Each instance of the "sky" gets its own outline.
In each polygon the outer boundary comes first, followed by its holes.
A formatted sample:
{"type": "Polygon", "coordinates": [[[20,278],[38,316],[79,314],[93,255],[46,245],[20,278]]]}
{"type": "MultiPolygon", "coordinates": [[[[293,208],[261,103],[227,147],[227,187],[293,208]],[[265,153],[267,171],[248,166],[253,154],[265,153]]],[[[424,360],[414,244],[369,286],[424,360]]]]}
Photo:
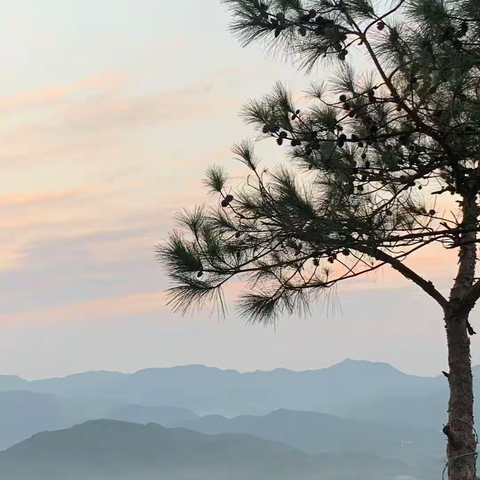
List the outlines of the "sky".
{"type": "MultiPolygon", "coordinates": [[[[327,77],[320,67],[307,78],[283,58],[271,57],[258,44],[243,50],[227,30],[228,16],[218,0],[185,0],[181,2],[150,0],[0,0],[0,268],[0,374],[15,374],[31,380],[91,370],[135,371],[143,368],[198,364],[248,371],[288,368],[295,370],[323,368],[348,358],[387,362],[404,371],[421,375],[438,375],[446,366],[446,349],[440,309],[429,298],[389,270],[341,287],[312,309],[311,318],[282,318],[277,328],[245,325],[230,305],[227,318],[219,318],[209,310],[182,317],[169,311],[164,293],[169,284],[154,256],[154,248],[174,226],[173,214],[181,208],[200,205],[209,199],[201,184],[204,170],[213,163],[222,164],[234,175],[242,175],[243,169],[231,159],[230,145],[255,134],[237,115],[245,101],[267,93],[278,79],[299,93],[310,81],[327,77]]],[[[455,268],[455,258],[434,249],[414,259],[415,266],[446,292],[455,268]]],[[[270,164],[284,161],[279,150],[260,145],[260,152],[270,164]]],[[[480,362],[477,339],[473,339],[473,361],[480,362]]]]}

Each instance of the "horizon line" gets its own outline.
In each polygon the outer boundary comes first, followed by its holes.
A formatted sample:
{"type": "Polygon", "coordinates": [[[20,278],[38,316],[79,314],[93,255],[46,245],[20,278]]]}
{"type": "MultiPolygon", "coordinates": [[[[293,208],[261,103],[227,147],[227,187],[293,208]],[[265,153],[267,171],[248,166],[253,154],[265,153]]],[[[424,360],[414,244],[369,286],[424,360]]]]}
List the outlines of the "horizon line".
{"type": "MultiPolygon", "coordinates": [[[[418,375],[405,372],[397,368],[388,362],[374,361],[359,359],[346,358],[343,360],[321,368],[302,370],[295,370],[284,367],[279,367],[269,370],[242,371],[231,368],[223,368],[216,366],[201,364],[191,364],[175,365],[163,367],[150,367],[144,368],[134,371],[126,372],[111,370],[88,370],[60,376],[40,378],[35,378],[30,380],[15,374],[0,374],[0,378],[10,377],[22,380],[31,383],[44,381],[65,379],[75,376],[94,374],[115,374],[128,376],[138,374],[143,372],[159,370],[167,370],[191,368],[199,367],[211,370],[217,370],[223,372],[233,372],[242,375],[261,373],[268,374],[280,371],[284,371],[292,373],[308,373],[317,372],[330,369],[343,364],[351,362],[351,363],[377,365],[386,365],[390,367],[394,370],[405,375],[421,378],[436,378],[442,375],[440,372],[438,376],[418,375]]],[[[477,365],[472,365],[472,369],[476,369],[477,365]]]]}

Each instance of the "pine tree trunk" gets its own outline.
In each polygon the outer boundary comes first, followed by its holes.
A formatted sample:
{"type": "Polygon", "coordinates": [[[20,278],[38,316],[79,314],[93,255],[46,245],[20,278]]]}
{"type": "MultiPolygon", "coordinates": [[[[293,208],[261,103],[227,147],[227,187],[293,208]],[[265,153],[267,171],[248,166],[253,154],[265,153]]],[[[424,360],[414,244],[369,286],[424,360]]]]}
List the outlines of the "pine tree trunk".
{"type": "Polygon", "coordinates": [[[474,433],[474,427],[473,406],[474,402],[470,350],[470,341],[467,330],[468,318],[468,313],[449,310],[445,317],[448,343],[450,396],[449,405],[449,421],[443,432],[448,436],[447,454],[449,475],[449,480],[474,480],[476,476],[476,437],[474,433]]]}
{"type": "Polygon", "coordinates": [[[448,346],[450,398],[449,403],[449,420],[443,431],[448,437],[447,455],[449,475],[449,480],[474,480],[476,476],[476,455],[477,443],[474,431],[474,423],[473,408],[474,402],[469,333],[473,333],[468,318],[473,305],[469,306],[465,301],[474,282],[475,270],[477,259],[477,236],[476,229],[479,212],[476,202],[476,191],[465,192],[461,205],[463,214],[462,226],[466,231],[460,235],[459,270],[452,289],[448,305],[445,309],[445,318],[448,346]]]}

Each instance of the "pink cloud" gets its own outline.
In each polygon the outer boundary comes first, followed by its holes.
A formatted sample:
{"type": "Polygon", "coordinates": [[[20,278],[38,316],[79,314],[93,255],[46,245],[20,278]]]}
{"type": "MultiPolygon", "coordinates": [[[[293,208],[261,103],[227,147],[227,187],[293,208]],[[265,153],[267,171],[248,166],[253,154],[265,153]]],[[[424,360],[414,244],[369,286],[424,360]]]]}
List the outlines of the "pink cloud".
{"type": "Polygon", "coordinates": [[[60,202],[65,200],[69,200],[77,198],[82,195],[90,192],[93,190],[88,187],[83,187],[64,191],[54,191],[38,193],[25,193],[25,192],[0,195],[0,207],[23,206],[35,206],[60,202]]]}
{"type": "Polygon", "coordinates": [[[5,114],[16,114],[35,109],[51,109],[62,105],[62,103],[70,101],[76,94],[95,93],[107,93],[115,91],[120,87],[125,85],[128,79],[128,75],[118,72],[110,72],[102,75],[87,77],[76,82],[66,85],[52,85],[38,90],[21,92],[15,95],[9,96],[0,96],[0,113],[5,114]]]}
{"type": "Polygon", "coordinates": [[[197,122],[213,116],[230,107],[233,100],[225,93],[214,91],[207,85],[200,85],[175,91],[134,94],[116,90],[107,88],[108,80],[100,78],[96,80],[92,78],[74,86],[62,88],[53,88],[8,99],[0,99],[0,113],[16,113],[37,109],[40,117],[25,116],[25,120],[4,126],[2,133],[2,147],[0,151],[0,161],[38,163],[60,161],[88,162],[123,159],[126,153],[125,146],[145,128],[173,127],[181,123],[186,133],[197,122]]]}
{"type": "Polygon", "coordinates": [[[26,314],[0,315],[0,323],[49,323],[94,321],[112,319],[118,319],[124,317],[133,317],[137,315],[145,315],[158,313],[167,310],[166,303],[166,294],[162,291],[155,291],[121,296],[72,303],[68,305],[40,310],[37,314],[26,314]]]}

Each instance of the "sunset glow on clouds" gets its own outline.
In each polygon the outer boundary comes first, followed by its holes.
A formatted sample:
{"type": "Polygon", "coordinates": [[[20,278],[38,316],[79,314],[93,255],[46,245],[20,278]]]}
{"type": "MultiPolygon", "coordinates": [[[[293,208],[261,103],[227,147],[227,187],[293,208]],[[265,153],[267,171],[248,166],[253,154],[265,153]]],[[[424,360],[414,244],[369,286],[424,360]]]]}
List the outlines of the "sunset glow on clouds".
{"type": "MultiPolygon", "coordinates": [[[[241,369],[276,368],[320,368],[340,359],[342,353],[318,349],[310,337],[321,334],[326,348],[329,335],[337,335],[338,322],[333,324],[319,307],[314,309],[314,319],[295,330],[298,320],[284,320],[276,335],[260,327],[246,327],[230,308],[228,322],[219,324],[217,318],[204,313],[184,320],[167,310],[164,291],[168,284],[154,257],[154,246],[172,228],[174,211],[206,201],[201,178],[210,163],[223,163],[240,179],[244,170],[231,160],[230,145],[254,133],[239,120],[238,113],[244,101],[268,93],[275,80],[285,80],[299,93],[308,82],[289,65],[266,55],[258,46],[243,50],[226,30],[228,18],[217,0],[187,0],[181,4],[148,0],[111,0],[74,2],[62,0],[20,0],[0,2],[0,36],[2,71],[0,90],[0,247],[0,373],[14,373],[29,377],[67,374],[76,369],[130,369],[185,363],[203,363],[241,369]],[[85,360],[79,351],[102,343],[109,348],[94,350],[85,360]],[[136,345],[125,359],[125,342],[134,337],[136,345]],[[156,348],[152,327],[162,348],[156,348]],[[195,342],[195,327],[203,331],[195,342]],[[222,353],[215,357],[215,344],[222,353]],[[28,356],[37,358],[32,366],[28,356]]],[[[398,319],[405,320],[405,330],[397,332],[399,338],[416,329],[417,298],[412,287],[391,270],[384,269],[376,276],[340,286],[339,294],[347,322],[361,321],[370,315],[363,299],[374,290],[388,291],[384,298],[379,294],[373,321],[379,316],[392,317],[392,329],[398,319]],[[392,297],[406,310],[391,312],[392,297]]],[[[396,338],[386,332],[363,336],[359,327],[358,344],[351,356],[394,362],[401,368],[420,373],[440,371],[444,351],[439,347],[422,366],[395,354],[396,338]],[[391,348],[378,349],[375,344],[383,339],[391,348]]],[[[445,288],[456,259],[442,251],[432,250],[411,260],[421,271],[445,288]]],[[[259,148],[270,164],[282,161],[280,151],[263,146],[259,148]]],[[[439,312],[437,319],[427,320],[441,337],[443,329],[439,312]]],[[[239,285],[233,284],[226,295],[233,302],[239,285]]],[[[418,348],[419,359],[421,344],[412,340],[412,349],[418,348]]]]}

